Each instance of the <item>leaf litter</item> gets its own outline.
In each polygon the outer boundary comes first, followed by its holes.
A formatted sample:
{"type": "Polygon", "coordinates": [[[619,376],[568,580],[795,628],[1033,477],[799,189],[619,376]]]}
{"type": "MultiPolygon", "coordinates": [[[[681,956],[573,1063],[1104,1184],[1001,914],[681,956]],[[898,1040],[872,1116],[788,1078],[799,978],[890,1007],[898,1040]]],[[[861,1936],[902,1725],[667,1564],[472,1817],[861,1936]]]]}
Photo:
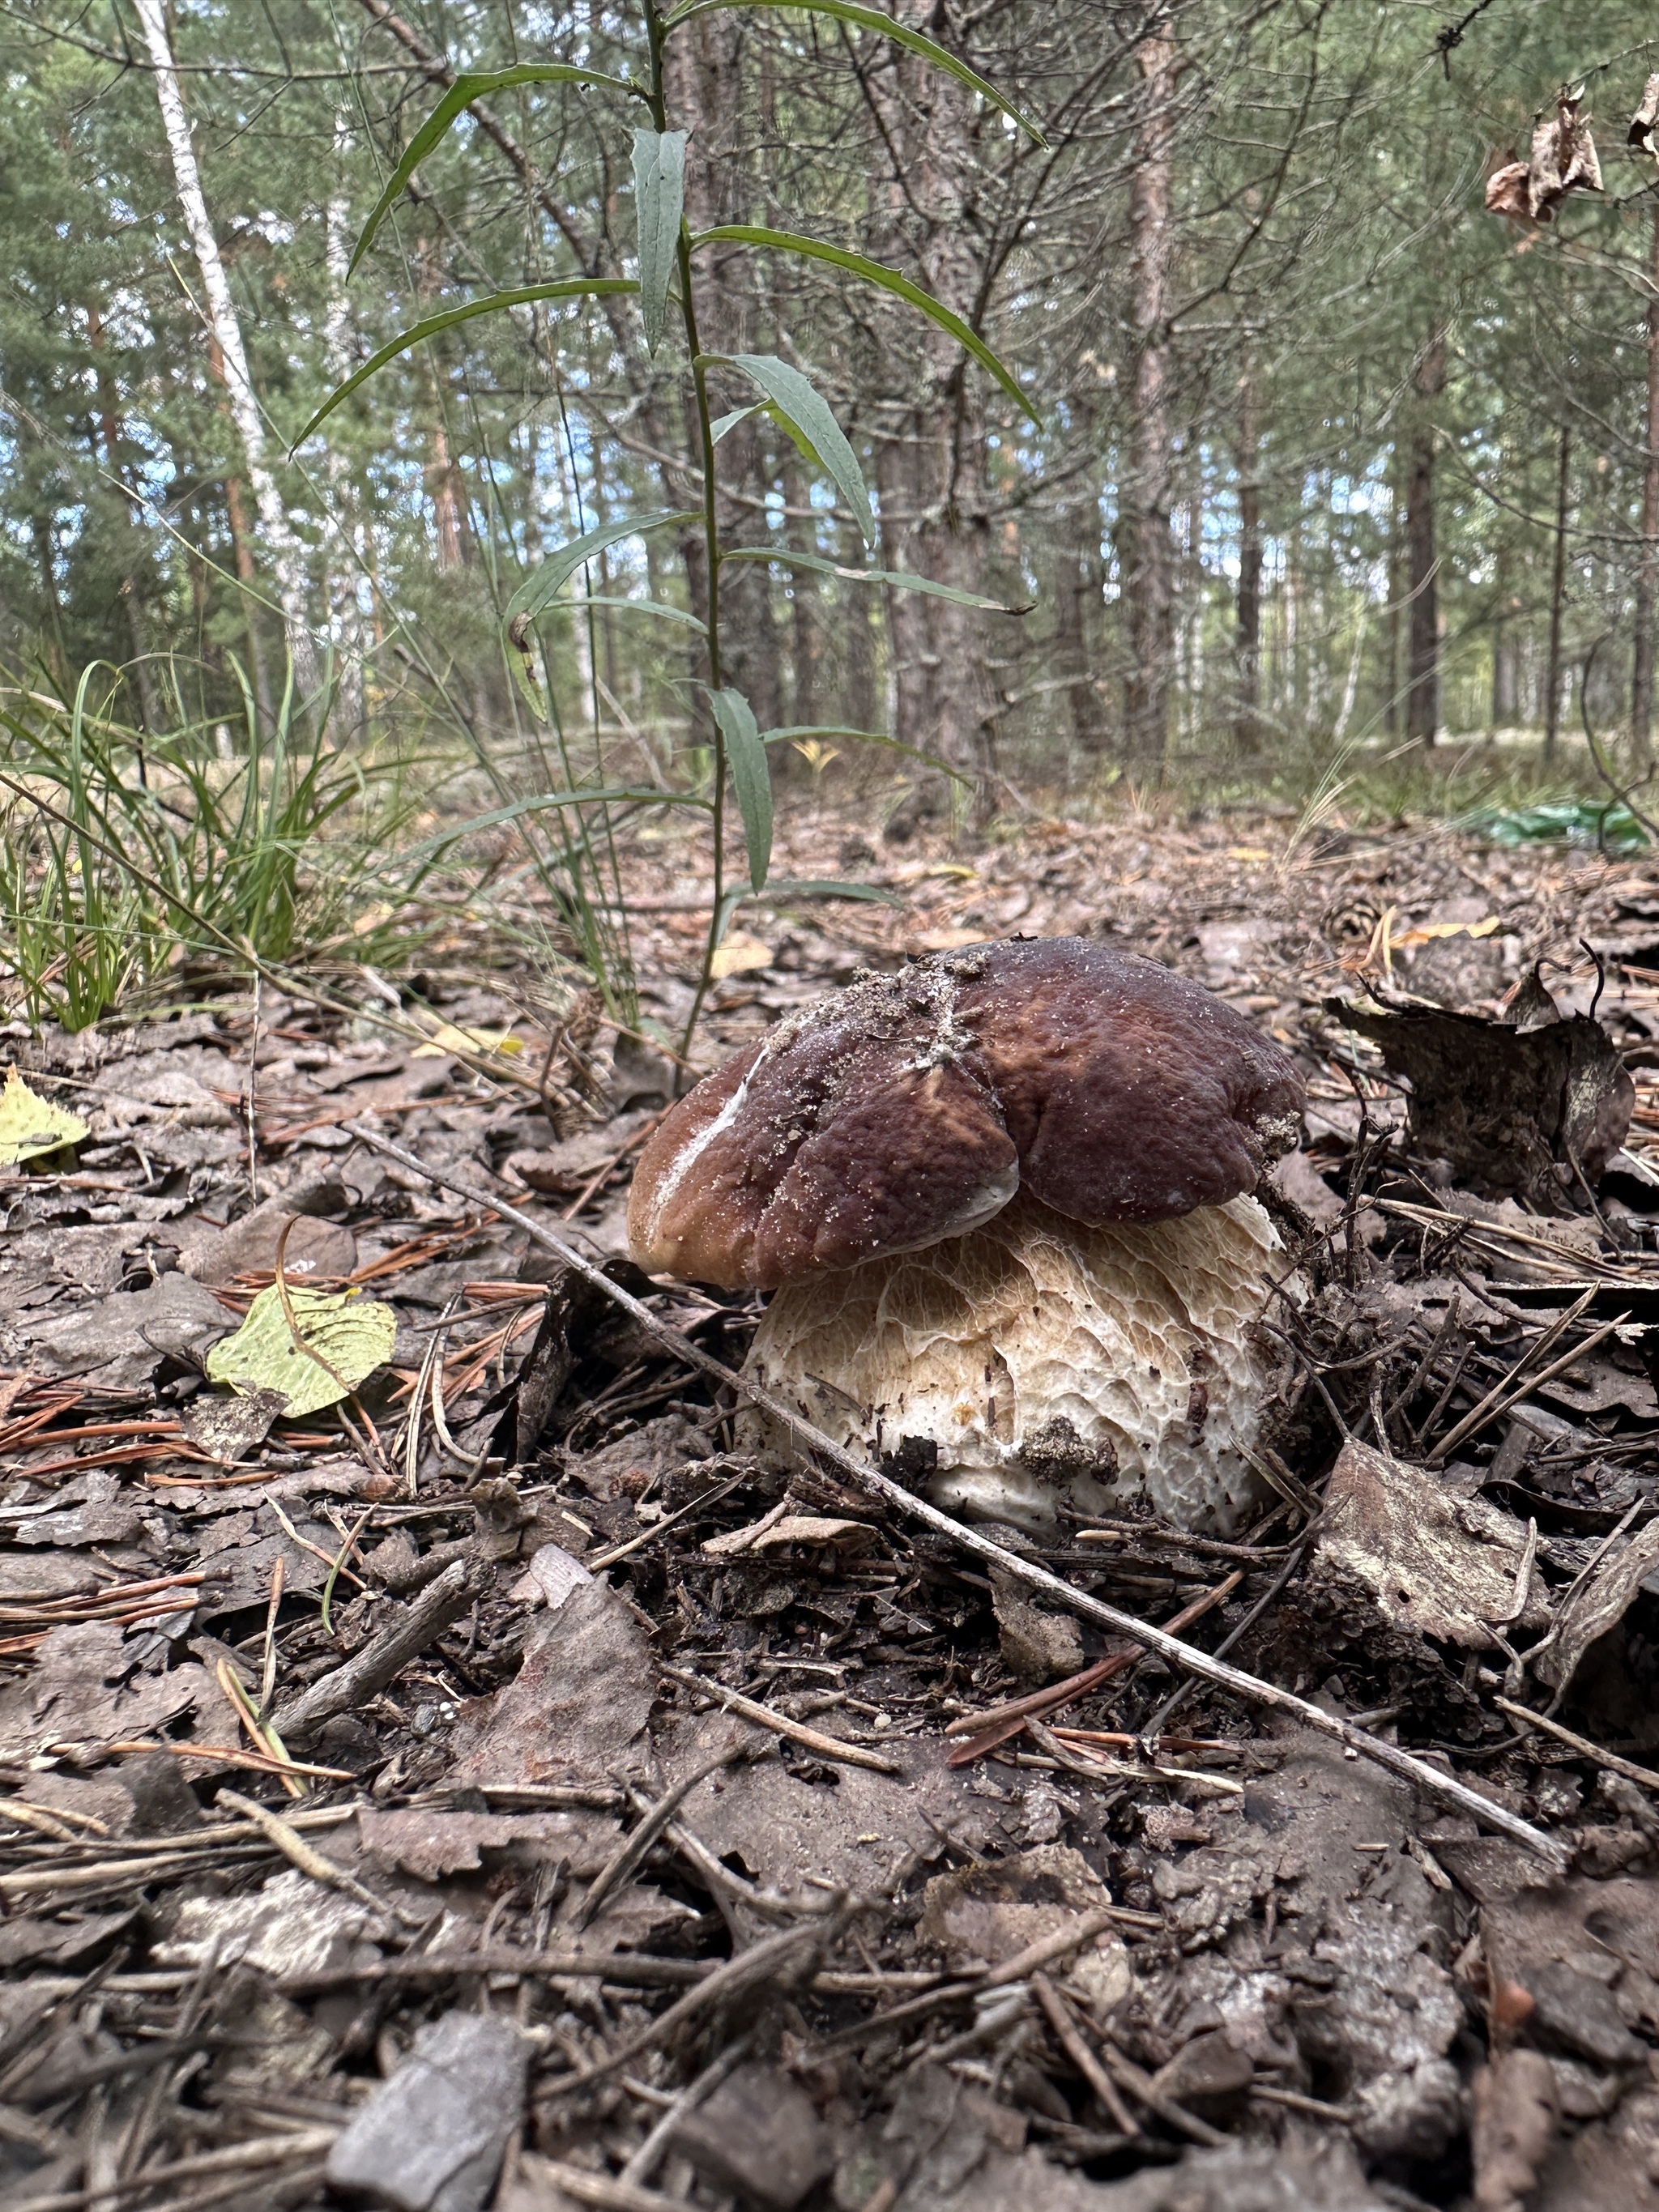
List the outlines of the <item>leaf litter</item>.
{"type": "MultiPolygon", "coordinates": [[[[710,1060],[857,969],[977,935],[1091,933],[1163,959],[1215,988],[1297,1051],[1310,1088],[1307,1135],[1266,1194],[1310,1290],[1265,1314],[1275,1377],[1261,1434],[1266,1504],[1225,1543],[1125,1512],[960,1540],[832,1455],[751,1459],[718,1369],[742,1365],[756,1305],[647,1285],[626,1263],[621,1218],[633,1158],[671,1096],[669,1061],[590,1027],[566,1069],[556,1025],[479,955],[419,982],[420,1022],[434,1041],[520,1038],[510,1057],[388,1047],[365,978],[362,1022],[271,994],[81,1034],[8,1036],[32,1094],[73,1110],[76,1146],[12,1164],[0,1257],[0,2203],[611,2207],[1291,2208],[1642,2203],[1659,2138],[1656,1341],[1659,1316],[1659,867],[1445,831],[1285,837],[1272,817],[1240,826],[1035,823],[980,856],[848,858],[825,822],[780,832],[792,880],[869,866],[894,905],[780,905],[711,1002],[710,1060]],[[315,1339],[337,1377],[308,1403],[227,1349],[253,1321],[292,1368],[294,1329],[382,1310],[372,1348],[315,1339]],[[645,1299],[650,1329],[520,1226],[523,1218],[645,1299]],[[1135,1638],[1169,1626],[1208,1671],[1135,1638]],[[353,1135],[349,1122],[406,1150],[431,1177],[353,1135]]],[[[647,1027],[672,1035],[695,988],[696,885],[641,860],[636,926],[647,1027]]]]}

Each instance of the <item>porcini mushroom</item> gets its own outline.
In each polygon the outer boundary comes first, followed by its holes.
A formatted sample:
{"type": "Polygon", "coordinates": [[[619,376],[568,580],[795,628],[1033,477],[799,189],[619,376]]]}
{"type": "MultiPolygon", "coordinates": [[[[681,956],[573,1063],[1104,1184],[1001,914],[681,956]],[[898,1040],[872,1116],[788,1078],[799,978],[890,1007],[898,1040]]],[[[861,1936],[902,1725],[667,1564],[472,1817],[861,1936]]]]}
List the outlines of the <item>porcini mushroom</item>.
{"type": "Polygon", "coordinates": [[[783,1021],[702,1082],[667,1114],[642,1152],[629,1203],[629,1246],[647,1271],[720,1286],[774,1291],[750,1352],[750,1371],[836,1439],[929,1471],[929,1494],[952,1510],[1042,1526],[1063,1503],[1092,1512],[1138,1496],[1184,1527],[1226,1528],[1257,1488],[1254,1445],[1270,1362],[1256,1326],[1283,1255],[1267,1214],[1251,1194],[1266,1165],[1296,1143],[1304,1095],[1290,1057],[1209,991],[1149,960],[1075,938],[988,944],[924,958],[893,975],[868,975],[783,1021]]]}

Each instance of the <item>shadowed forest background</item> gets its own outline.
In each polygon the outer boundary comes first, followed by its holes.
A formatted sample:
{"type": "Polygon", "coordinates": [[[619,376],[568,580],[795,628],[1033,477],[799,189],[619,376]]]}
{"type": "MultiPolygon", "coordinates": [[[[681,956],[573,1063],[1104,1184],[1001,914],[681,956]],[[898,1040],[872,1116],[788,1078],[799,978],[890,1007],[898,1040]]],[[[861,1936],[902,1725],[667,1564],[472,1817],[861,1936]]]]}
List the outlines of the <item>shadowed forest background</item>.
{"type": "MultiPolygon", "coordinates": [[[[711,371],[726,538],[780,557],[721,567],[725,661],[797,798],[877,790],[882,818],[988,816],[1040,792],[1085,805],[1119,781],[1305,796],[1342,764],[1476,739],[1528,774],[1581,775],[1583,720],[1640,775],[1650,744],[1659,498],[1659,199],[1653,158],[1625,139],[1659,46],[1635,0],[1487,0],[1454,16],[1410,0],[900,2],[896,11],[993,82],[1042,138],[917,56],[832,15],[771,5],[710,9],[674,33],[665,64],[672,120],[690,131],[684,207],[692,229],[757,223],[859,252],[922,286],[1010,364],[1028,413],[938,325],[826,262],[732,243],[699,254],[704,350],[775,356],[811,372],[872,487],[878,538],[866,556],[844,495],[729,371],[711,371]],[[1603,159],[1604,190],[1572,192],[1549,224],[1488,214],[1485,180],[1577,86],[1603,159]],[[1014,616],[848,579],[866,561],[1024,611],[1014,616]],[[912,749],[876,757],[857,732],[912,749]]],[[[331,756],[465,760],[509,803],[563,777],[696,791],[710,775],[710,716],[690,628],[707,583],[696,520],[603,545],[524,653],[506,635],[508,600],[556,548],[629,515],[696,510],[696,439],[683,351],[647,349],[636,303],[611,293],[465,318],[397,356],[302,438],[325,397],[400,331],[484,296],[635,269],[628,104],[574,82],[516,83],[478,97],[408,182],[349,279],[350,252],[386,180],[453,74],[554,58],[638,79],[646,42],[638,7],[307,5],[7,7],[9,101],[0,134],[0,647],[29,742],[62,753],[40,715],[82,691],[139,782],[146,743],[232,763],[283,728],[289,672],[323,716],[331,756]]]]}

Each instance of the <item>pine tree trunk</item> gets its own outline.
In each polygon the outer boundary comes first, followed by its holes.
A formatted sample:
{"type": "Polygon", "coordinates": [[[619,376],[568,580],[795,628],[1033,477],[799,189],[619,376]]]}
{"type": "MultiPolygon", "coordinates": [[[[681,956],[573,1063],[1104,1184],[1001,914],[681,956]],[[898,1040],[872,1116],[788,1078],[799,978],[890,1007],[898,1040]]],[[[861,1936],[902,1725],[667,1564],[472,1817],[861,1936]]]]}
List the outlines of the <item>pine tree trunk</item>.
{"type": "Polygon", "coordinates": [[[1260,404],[1254,359],[1247,357],[1240,380],[1237,458],[1239,514],[1239,569],[1236,605],[1234,745],[1240,757],[1255,758],[1261,751],[1263,733],[1260,714],[1261,591],[1264,557],[1261,491],[1260,478],[1260,404]]]}
{"type": "Polygon", "coordinates": [[[1399,480],[1401,455],[1396,448],[1389,471],[1389,515],[1386,623],[1387,648],[1385,729],[1390,740],[1400,737],[1401,724],[1401,617],[1405,568],[1404,511],[1399,480]]]}
{"type": "Polygon", "coordinates": [[[1433,745],[1440,720],[1440,648],[1435,493],[1436,429],[1429,411],[1444,388],[1446,358],[1444,329],[1436,329],[1418,367],[1413,384],[1417,406],[1410,441],[1407,526],[1410,600],[1407,711],[1407,735],[1433,745]]]}
{"type": "Polygon", "coordinates": [[[1559,737],[1563,668],[1563,639],[1567,541],[1570,510],[1571,430],[1565,423],[1559,432],[1557,496],[1546,690],[1543,754],[1546,763],[1553,759],[1559,737]]]}
{"type": "Polygon", "coordinates": [[[1136,54],[1141,81],[1142,117],[1135,134],[1129,209],[1128,303],[1134,342],[1132,421],[1118,550],[1129,659],[1125,701],[1124,754],[1134,769],[1161,775],[1166,758],[1174,623],[1175,557],[1170,530],[1171,442],[1169,409],[1170,348],[1168,319],[1173,256],[1173,154],[1177,46],[1169,32],[1157,29],[1142,40],[1136,54]]]}
{"type": "Polygon", "coordinates": [[[1655,627],[1659,599],[1659,197],[1656,193],[1652,214],[1646,325],[1646,406],[1641,553],[1636,578],[1632,735],[1636,758],[1644,770],[1651,759],[1655,688],[1655,627]]]}
{"type": "Polygon", "coordinates": [[[304,694],[314,692],[317,677],[314,646],[307,619],[303,568],[275,477],[267,465],[264,431],[252,385],[240,323],[205,203],[162,0],[134,0],[149,54],[177,190],[202,279],[208,320],[221,354],[222,371],[264,538],[271,558],[297,684],[304,694]]]}
{"type": "Polygon", "coordinates": [[[132,680],[137,695],[142,727],[153,733],[158,727],[155,690],[144,635],[139,573],[143,556],[134,513],[126,497],[121,431],[117,398],[112,381],[101,316],[95,305],[87,309],[88,343],[93,355],[98,393],[97,432],[104,470],[123,508],[117,526],[120,575],[118,591],[131,653],[132,680]]]}
{"type": "Polygon", "coordinates": [[[1094,760],[1104,750],[1108,733],[1101,693],[1095,672],[1095,611],[1100,601],[1102,584],[1099,505],[1091,476],[1054,518],[1054,675],[1065,678],[1073,741],[1085,760],[1094,760]]]}
{"type": "MultiPolygon", "coordinates": [[[[922,283],[958,316],[971,320],[979,308],[980,264],[972,218],[980,181],[980,106],[972,92],[902,50],[884,58],[869,76],[872,154],[885,173],[876,198],[882,218],[877,257],[914,268],[922,283]]],[[[977,593],[985,592],[990,555],[984,380],[967,366],[957,342],[929,323],[917,339],[921,399],[884,410],[877,471],[883,500],[882,550],[886,562],[977,593]]],[[[999,702],[988,665],[985,614],[940,599],[896,592],[889,600],[899,736],[933,750],[976,781],[975,814],[982,820],[992,807],[999,702]]],[[[903,0],[897,11],[904,21],[938,29],[926,0],[903,0]]],[[[931,812],[945,802],[936,783],[917,793],[916,807],[931,812]]]]}

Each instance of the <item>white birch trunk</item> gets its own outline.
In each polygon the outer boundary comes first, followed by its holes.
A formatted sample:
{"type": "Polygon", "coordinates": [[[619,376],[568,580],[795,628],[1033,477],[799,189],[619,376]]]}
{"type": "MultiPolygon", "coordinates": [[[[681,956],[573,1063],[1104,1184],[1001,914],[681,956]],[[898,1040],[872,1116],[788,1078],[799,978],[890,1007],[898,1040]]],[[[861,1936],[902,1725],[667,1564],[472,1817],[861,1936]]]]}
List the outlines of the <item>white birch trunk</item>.
{"type": "Polygon", "coordinates": [[[315,689],[315,647],[307,623],[302,568],[276,480],[266,463],[264,431],[253,390],[240,328],[206,204],[161,0],[135,0],[151,60],[157,94],[178,192],[201,276],[210,324],[222,356],[224,379],[232,415],[244,448],[247,475],[273,566],[296,683],[303,693],[315,689]]]}

